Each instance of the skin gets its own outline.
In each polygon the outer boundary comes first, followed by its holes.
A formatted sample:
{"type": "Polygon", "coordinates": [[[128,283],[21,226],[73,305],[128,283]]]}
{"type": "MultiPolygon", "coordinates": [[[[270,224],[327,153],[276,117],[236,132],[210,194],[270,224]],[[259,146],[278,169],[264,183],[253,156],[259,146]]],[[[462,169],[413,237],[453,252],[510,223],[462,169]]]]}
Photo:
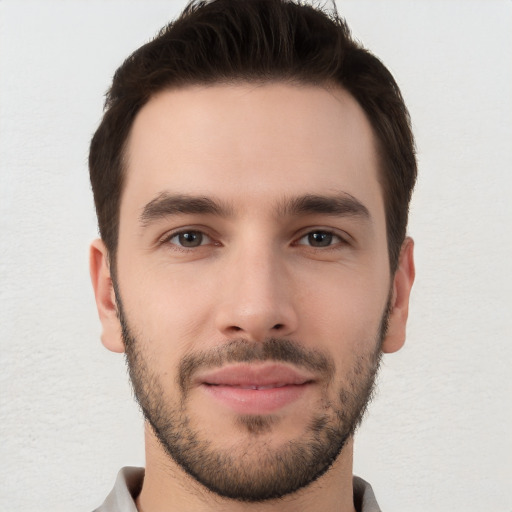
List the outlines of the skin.
{"type": "MultiPolygon", "coordinates": [[[[301,86],[279,83],[261,85],[237,84],[189,87],[162,92],[151,99],[136,117],[127,146],[127,176],[121,202],[119,240],[117,256],[117,281],[124,311],[139,339],[146,340],[142,349],[169,402],[176,401],[178,362],[188,354],[211,350],[239,338],[256,344],[271,336],[299,341],[305,349],[314,349],[328,355],[335,363],[334,377],[327,387],[313,384],[296,400],[273,413],[276,420],[268,431],[259,436],[249,456],[255,465],[262,445],[278,449],[291,440],[302,437],[323,396],[332,396],[343,385],[358,359],[377,350],[376,341],[382,316],[390,299],[388,330],[381,346],[383,352],[396,352],[404,343],[410,291],[414,280],[413,243],[408,237],[403,244],[397,273],[390,275],[383,199],[373,132],[361,108],[348,93],[337,87],[301,86]],[[163,194],[208,197],[226,207],[225,216],[212,213],[175,213],[141,220],[145,207],[163,194]],[[368,215],[287,212],[283,205],[311,193],[316,196],[354,199],[366,209],[368,215]],[[179,246],[178,231],[204,232],[203,244],[187,249],[179,246]],[[327,247],[312,247],[309,234],[313,232],[334,233],[327,247]]],[[[150,427],[146,425],[146,478],[136,505],[143,511],[318,510],[352,512],[352,442],[351,438],[329,470],[314,483],[280,500],[253,504],[228,500],[212,494],[185,473],[165,452],[150,427]]],[[[195,386],[188,395],[187,411],[194,424],[218,449],[229,449],[248,440],[251,434],[237,426],[235,412],[225,409],[219,415],[219,404],[195,386]]],[[[100,239],[91,246],[91,275],[103,331],[102,341],[111,351],[124,352],[124,347],[106,248],[100,239]]]]}

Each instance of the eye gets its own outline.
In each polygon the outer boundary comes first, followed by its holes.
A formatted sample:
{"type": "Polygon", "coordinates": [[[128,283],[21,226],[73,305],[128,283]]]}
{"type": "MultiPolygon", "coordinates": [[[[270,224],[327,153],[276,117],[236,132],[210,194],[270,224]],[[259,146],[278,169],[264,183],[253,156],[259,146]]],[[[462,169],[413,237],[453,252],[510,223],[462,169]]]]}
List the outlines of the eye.
{"type": "Polygon", "coordinates": [[[300,245],[306,245],[317,248],[328,247],[332,246],[336,244],[344,243],[344,241],[341,237],[337,235],[332,232],[324,230],[316,230],[308,233],[303,236],[296,242],[300,245]]]}
{"type": "Polygon", "coordinates": [[[212,239],[202,232],[194,230],[189,230],[173,234],[166,241],[179,247],[188,248],[193,248],[201,246],[206,244],[211,243],[212,239]]]}

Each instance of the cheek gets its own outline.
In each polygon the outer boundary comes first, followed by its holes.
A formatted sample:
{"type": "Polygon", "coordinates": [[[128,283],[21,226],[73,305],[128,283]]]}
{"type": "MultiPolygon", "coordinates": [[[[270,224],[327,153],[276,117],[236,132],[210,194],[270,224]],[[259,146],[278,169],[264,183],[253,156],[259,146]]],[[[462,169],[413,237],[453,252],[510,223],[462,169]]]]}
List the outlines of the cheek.
{"type": "Polygon", "coordinates": [[[199,266],[189,267],[159,262],[143,261],[138,263],[132,259],[131,265],[126,265],[120,274],[121,290],[125,312],[131,327],[137,330],[138,336],[151,343],[150,350],[165,359],[176,359],[196,347],[199,339],[203,342],[215,341],[212,330],[214,310],[219,287],[212,274],[199,266]]]}
{"type": "Polygon", "coordinates": [[[321,281],[316,280],[316,286],[309,286],[301,298],[302,324],[304,330],[301,336],[305,342],[328,344],[327,348],[338,361],[350,360],[359,354],[367,353],[374,350],[378,337],[382,316],[386,308],[388,291],[387,284],[381,277],[380,282],[373,278],[342,270],[331,272],[329,278],[321,281]]]}

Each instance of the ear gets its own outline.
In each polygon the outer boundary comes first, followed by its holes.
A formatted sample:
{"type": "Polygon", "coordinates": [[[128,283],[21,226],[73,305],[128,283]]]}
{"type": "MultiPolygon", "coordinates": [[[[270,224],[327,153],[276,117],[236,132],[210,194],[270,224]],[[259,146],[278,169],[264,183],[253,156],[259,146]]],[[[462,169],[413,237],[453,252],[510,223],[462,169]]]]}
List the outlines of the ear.
{"type": "Polygon", "coordinates": [[[402,245],[400,253],[398,267],[393,278],[393,285],[387,333],[383,341],[382,348],[383,352],[390,353],[398,351],[405,343],[410,294],[415,276],[415,270],[413,254],[414,244],[413,240],[407,237],[402,245]]]}
{"type": "Polygon", "coordinates": [[[114,290],[111,277],[108,252],[104,242],[100,239],[93,241],[90,247],[90,274],[94,291],[96,303],[102,327],[102,332],[101,339],[104,346],[108,349],[114,352],[124,352],[124,342],[123,344],[121,325],[119,319],[114,290]]]}

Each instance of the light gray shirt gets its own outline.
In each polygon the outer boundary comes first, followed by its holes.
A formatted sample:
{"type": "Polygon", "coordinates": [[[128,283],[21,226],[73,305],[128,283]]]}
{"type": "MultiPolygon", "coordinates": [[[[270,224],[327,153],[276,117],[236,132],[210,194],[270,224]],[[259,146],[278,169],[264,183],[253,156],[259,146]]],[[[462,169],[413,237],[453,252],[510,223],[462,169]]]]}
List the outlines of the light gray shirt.
{"type": "MultiPolygon", "coordinates": [[[[135,467],[124,467],[119,472],[113,489],[107,497],[102,505],[93,512],[138,512],[134,501],[141,489],[144,477],[144,469],[135,467]]],[[[354,502],[357,512],[381,512],[372,489],[370,485],[361,478],[354,476],[353,480],[354,496],[354,502]]]]}

